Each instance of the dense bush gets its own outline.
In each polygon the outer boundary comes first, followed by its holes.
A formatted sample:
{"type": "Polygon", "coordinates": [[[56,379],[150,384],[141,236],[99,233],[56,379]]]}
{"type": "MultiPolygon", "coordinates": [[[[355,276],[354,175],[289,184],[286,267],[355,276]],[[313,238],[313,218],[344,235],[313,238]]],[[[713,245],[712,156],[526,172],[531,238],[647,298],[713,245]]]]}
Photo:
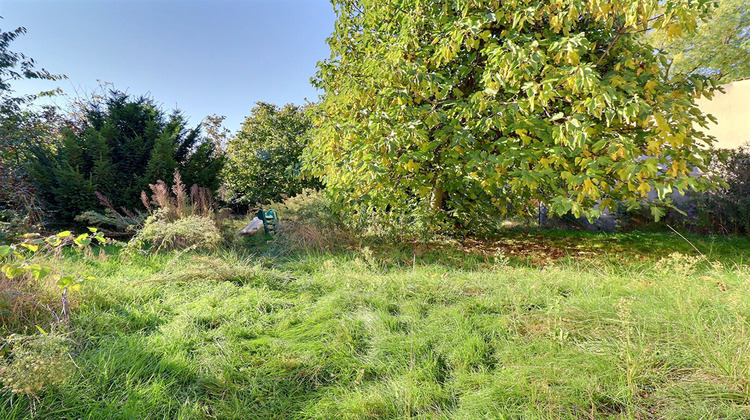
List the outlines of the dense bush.
{"type": "Polygon", "coordinates": [[[693,201],[695,208],[694,226],[701,230],[724,234],[750,235],[750,146],[737,149],[721,151],[713,161],[709,172],[723,179],[726,183],[723,187],[715,191],[696,196],[693,201]]]}
{"type": "Polygon", "coordinates": [[[61,117],[54,108],[45,108],[41,110],[4,114],[0,113],[0,184],[0,240],[11,241],[24,233],[34,230],[42,220],[41,204],[36,191],[29,179],[29,167],[35,160],[31,148],[51,150],[59,138],[58,127],[61,117]]]}
{"type": "Polygon", "coordinates": [[[23,54],[9,50],[10,43],[26,32],[23,27],[7,32],[0,31],[0,242],[12,241],[22,234],[32,229],[39,223],[41,215],[40,208],[34,189],[28,181],[29,147],[33,145],[37,147],[49,148],[56,137],[56,124],[58,116],[54,108],[48,107],[33,110],[30,106],[37,95],[18,95],[12,90],[11,83],[17,80],[32,79],[58,80],[64,77],[52,74],[43,69],[36,69],[34,60],[23,54]]]}
{"type": "Polygon", "coordinates": [[[223,175],[230,201],[237,205],[244,206],[281,200],[284,196],[294,196],[306,188],[319,188],[321,183],[316,179],[302,179],[300,172],[300,157],[308,142],[308,132],[312,125],[306,114],[306,108],[290,104],[281,108],[272,104],[258,102],[251,112],[236,135],[229,140],[227,147],[227,163],[223,175]]]}
{"type": "Polygon", "coordinates": [[[118,91],[112,90],[100,100],[95,99],[82,104],[78,121],[70,122],[63,132],[60,146],[53,152],[43,149],[35,149],[36,162],[31,174],[49,209],[55,211],[59,222],[72,222],[75,216],[98,207],[97,191],[108,197],[116,208],[133,208],[138,206],[140,193],[156,180],[170,178],[175,169],[179,169],[189,184],[197,183],[216,191],[220,185],[219,174],[223,165],[223,157],[215,145],[201,136],[200,127],[188,128],[186,119],[176,111],[167,116],[152,100],[145,97],[132,97],[118,91]]]}
{"type": "Polygon", "coordinates": [[[87,211],[75,217],[76,221],[85,223],[88,226],[104,227],[111,230],[109,234],[115,233],[120,234],[129,235],[135,232],[142,224],[147,216],[144,212],[122,208],[118,210],[108,198],[97,191],[96,195],[104,209],[103,213],[92,210],[87,211]]]}
{"type": "Polygon", "coordinates": [[[44,238],[34,234],[24,235],[24,239],[9,245],[0,245],[0,337],[13,333],[26,333],[30,331],[37,331],[35,327],[49,325],[53,328],[62,321],[67,322],[70,318],[70,302],[67,292],[77,290],[85,280],[90,278],[79,272],[72,272],[65,268],[61,272],[59,263],[50,264],[50,260],[57,262],[62,255],[62,248],[73,247],[83,250],[84,256],[93,256],[92,243],[103,245],[106,241],[103,235],[94,228],[90,228],[90,233],[74,235],[69,230],[44,238]]]}

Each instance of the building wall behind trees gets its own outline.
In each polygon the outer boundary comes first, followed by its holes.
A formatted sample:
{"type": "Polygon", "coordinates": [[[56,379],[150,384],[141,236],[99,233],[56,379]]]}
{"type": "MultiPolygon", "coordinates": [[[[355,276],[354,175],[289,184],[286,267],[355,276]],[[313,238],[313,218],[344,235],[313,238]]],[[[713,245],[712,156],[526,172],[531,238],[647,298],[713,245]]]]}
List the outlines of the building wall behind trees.
{"type": "Polygon", "coordinates": [[[735,149],[750,141],[750,78],[746,78],[723,85],[724,93],[716,92],[715,96],[710,100],[702,98],[698,102],[700,109],[705,113],[711,114],[717,118],[717,124],[711,123],[705,133],[717,137],[716,148],[735,149]]]}

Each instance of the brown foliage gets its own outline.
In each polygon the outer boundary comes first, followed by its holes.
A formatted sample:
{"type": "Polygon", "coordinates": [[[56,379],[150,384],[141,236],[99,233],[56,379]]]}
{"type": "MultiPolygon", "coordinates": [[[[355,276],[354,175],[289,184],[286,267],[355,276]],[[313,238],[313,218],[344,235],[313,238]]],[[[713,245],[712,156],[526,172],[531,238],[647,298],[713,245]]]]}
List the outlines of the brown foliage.
{"type": "Polygon", "coordinates": [[[212,196],[211,190],[194,184],[190,189],[189,195],[178,171],[176,169],[171,192],[164,181],[159,180],[154,184],[148,184],[152,192],[150,203],[146,193],[142,192],[141,198],[149,212],[153,214],[152,205],[161,210],[162,214],[166,221],[170,222],[193,215],[202,217],[211,218],[218,224],[229,215],[225,211],[218,211],[218,204],[212,196]]]}
{"type": "Polygon", "coordinates": [[[19,333],[33,329],[34,325],[45,326],[56,321],[56,315],[61,309],[61,302],[59,296],[59,291],[51,278],[36,282],[30,275],[22,275],[9,280],[4,274],[0,274],[0,335],[6,335],[6,333],[19,333]]]}

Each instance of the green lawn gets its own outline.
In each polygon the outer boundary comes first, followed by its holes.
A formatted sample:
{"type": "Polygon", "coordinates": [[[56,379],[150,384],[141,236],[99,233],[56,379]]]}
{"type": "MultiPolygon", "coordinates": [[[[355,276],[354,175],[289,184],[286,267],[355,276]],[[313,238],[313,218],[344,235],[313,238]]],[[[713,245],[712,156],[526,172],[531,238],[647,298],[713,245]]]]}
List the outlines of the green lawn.
{"type": "MultiPolygon", "coordinates": [[[[77,345],[71,354],[80,369],[61,385],[43,394],[36,406],[36,418],[104,419],[431,418],[484,419],[569,418],[750,418],[750,267],[750,241],[742,239],[688,237],[708,258],[701,262],[690,244],[670,233],[602,234],[513,231],[495,241],[469,241],[426,244],[374,244],[367,248],[331,253],[281,254],[258,239],[243,252],[173,253],[159,256],[62,261],[99,277],[78,293],[72,333],[77,345]]],[[[28,418],[31,413],[28,398],[0,396],[0,419],[28,418]]]]}

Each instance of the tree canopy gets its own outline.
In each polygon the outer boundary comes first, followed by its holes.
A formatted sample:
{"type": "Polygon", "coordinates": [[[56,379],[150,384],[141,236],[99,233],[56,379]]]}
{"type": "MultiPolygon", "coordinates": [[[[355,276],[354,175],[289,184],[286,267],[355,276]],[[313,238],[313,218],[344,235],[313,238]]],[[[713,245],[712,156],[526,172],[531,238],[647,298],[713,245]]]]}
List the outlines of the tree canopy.
{"type": "MultiPolygon", "coordinates": [[[[321,177],[336,201],[348,209],[394,206],[409,209],[421,209],[464,223],[538,200],[547,203],[552,213],[595,216],[622,203],[633,208],[652,195],[653,204],[668,203],[671,191],[708,188],[711,180],[687,176],[692,169],[705,169],[708,157],[701,151],[712,142],[697,129],[707,121],[693,102],[700,96],[711,95],[713,84],[700,75],[666,78],[667,57],[643,40],[643,33],[652,30],[674,35],[692,30],[709,9],[709,1],[510,0],[467,0],[451,2],[416,0],[333,0],[337,21],[330,39],[331,57],[321,63],[314,83],[326,93],[316,113],[316,131],[306,157],[308,170],[321,177]]],[[[653,206],[655,217],[663,215],[663,207],[653,206]]]]}
{"type": "Polygon", "coordinates": [[[671,57],[668,66],[669,75],[680,78],[694,72],[713,77],[722,83],[750,76],[750,0],[718,0],[716,8],[711,10],[711,14],[698,22],[696,30],[672,38],[663,31],[654,31],[648,34],[648,39],[654,46],[663,50],[671,57]]]}
{"type": "Polygon", "coordinates": [[[224,180],[231,201],[236,204],[251,205],[258,203],[265,204],[271,201],[279,201],[284,195],[291,196],[296,195],[306,188],[316,188],[321,185],[317,179],[302,179],[300,169],[300,157],[309,140],[310,121],[306,114],[306,108],[290,104],[281,107],[268,103],[258,102],[244,122],[240,130],[228,141],[227,148],[228,158],[224,173],[224,180]]]}
{"type": "Polygon", "coordinates": [[[33,100],[36,95],[16,95],[11,86],[12,81],[27,79],[59,80],[66,77],[63,75],[55,75],[44,69],[36,67],[36,62],[31,58],[19,52],[10,51],[10,44],[20,36],[26,33],[26,28],[20,27],[7,32],[0,31],[0,115],[5,116],[21,111],[21,106],[33,100]]]}
{"type": "Polygon", "coordinates": [[[57,123],[60,117],[55,108],[47,107],[32,109],[30,106],[37,95],[17,95],[11,85],[15,80],[34,79],[58,80],[65,77],[61,75],[54,75],[46,70],[37,68],[35,61],[22,53],[11,51],[11,43],[26,32],[25,28],[21,27],[7,32],[0,31],[0,237],[9,232],[17,229],[25,229],[39,220],[38,204],[33,187],[29,183],[27,177],[28,166],[32,159],[28,149],[32,146],[39,148],[49,148],[57,137],[57,123]]]}

